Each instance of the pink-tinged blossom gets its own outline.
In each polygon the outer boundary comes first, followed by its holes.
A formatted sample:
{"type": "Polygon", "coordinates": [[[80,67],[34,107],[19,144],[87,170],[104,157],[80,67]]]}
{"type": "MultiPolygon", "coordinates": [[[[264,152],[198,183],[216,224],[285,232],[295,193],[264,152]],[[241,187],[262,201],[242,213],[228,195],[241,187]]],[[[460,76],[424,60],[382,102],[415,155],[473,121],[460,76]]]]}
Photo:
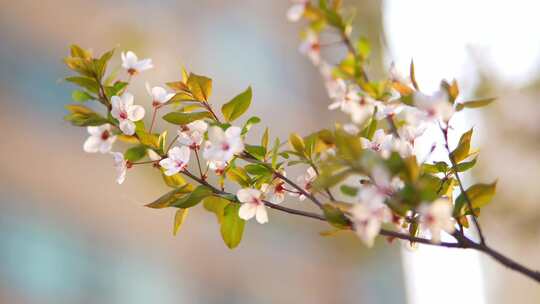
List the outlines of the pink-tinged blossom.
{"type": "Polygon", "coordinates": [[[127,92],[119,96],[113,96],[111,99],[112,106],[111,115],[119,121],[119,127],[124,134],[129,135],[133,135],[135,132],[135,122],[140,120],[144,117],[145,113],[144,108],[138,105],[133,105],[134,99],[132,94],[127,92]]]}
{"type": "Polygon", "coordinates": [[[328,107],[329,111],[330,110],[340,109],[342,111],[346,112],[351,104],[360,102],[360,89],[355,85],[348,84],[342,79],[335,79],[337,80],[326,83],[329,96],[333,101],[328,107]]]}
{"type": "Polygon", "coordinates": [[[213,171],[218,175],[219,175],[223,174],[225,167],[226,169],[227,164],[226,162],[220,161],[208,161],[207,164],[209,169],[213,171]]]}
{"type": "Polygon", "coordinates": [[[124,159],[124,155],[122,153],[118,152],[110,152],[113,157],[114,166],[117,172],[117,177],[116,181],[118,184],[122,184],[125,180],[128,167],[128,161],[124,159]]]}
{"type": "Polygon", "coordinates": [[[178,142],[182,145],[187,146],[192,149],[199,149],[202,142],[204,138],[204,133],[208,130],[208,125],[205,121],[201,120],[197,120],[186,125],[181,126],[178,132],[178,142]]]}
{"type": "Polygon", "coordinates": [[[203,152],[203,157],[209,161],[228,162],[234,157],[234,155],[242,152],[244,148],[244,144],[241,137],[241,128],[234,126],[229,127],[225,132],[218,126],[209,127],[208,134],[208,141],[206,142],[206,146],[203,152]]]}
{"type": "Polygon", "coordinates": [[[434,243],[440,243],[441,239],[440,233],[444,231],[450,234],[455,231],[455,222],[452,216],[453,207],[451,202],[445,198],[440,198],[430,204],[426,203],[422,204],[419,209],[420,217],[420,223],[431,232],[431,241],[434,243]]]}
{"type": "Polygon", "coordinates": [[[321,47],[318,35],[312,31],[308,31],[304,39],[299,48],[299,52],[307,56],[311,61],[314,65],[318,66],[321,62],[321,57],[320,53],[321,47]]]}
{"type": "Polygon", "coordinates": [[[352,121],[357,124],[360,125],[364,124],[368,119],[372,116],[375,109],[375,104],[373,98],[362,96],[359,102],[350,103],[345,107],[344,112],[350,115],[352,121]]]}
{"type": "Polygon", "coordinates": [[[372,201],[355,204],[351,211],[353,226],[354,224],[354,229],[359,238],[363,241],[366,246],[372,247],[375,239],[380,232],[382,224],[390,221],[392,218],[391,212],[387,206],[381,203],[372,201]]]}
{"type": "Polygon", "coordinates": [[[91,126],[87,127],[87,130],[90,135],[84,143],[83,148],[84,151],[90,153],[94,153],[98,152],[102,153],[106,153],[110,152],[113,143],[115,142],[116,138],[111,132],[111,124],[105,124],[100,126],[91,126]]]}
{"type": "Polygon", "coordinates": [[[151,87],[148,82],[147,84],[146,82],[146,89],[148,93],[152,98],[152,105],[155,109],[161,106],[171,99],[175,94],[173,93],[169,93],[165,88],[157,86],[151,87]]]}
{"type": "Polygon", "coordinates": [[[163,159],[159,162],[160,166],[167,170],[163,173],[168,176],[171,176],[178,173],[186,168],[190,158],[190,149],[185,146],[180,147],[174,147],[168,151],[168,158],[163,159]]]}
{"type": "Polygon", "coordinates": [[[397,177],[392,178],[387,170],[379,166],[377,166],[372,169],[371,174],[371,179],[372,183],[368,184],[362,186],[359,192],[357,197],[358,201],[363,202],[371,202],[377,205],[384,204],[385,200],[395,194],[399,190],[403,187],[403,182],[397,177]]]}
{"type": "Polygon", "coordinates": [[[454,109],[452,105],[448,100],[447,93],[441,90],[439,90],[431,95],[427,95],[423,93],[419,92],[415,92],[413,96],[414,101],[416,106],[423,111],[423,117],[419,118],[424,119],[428,121],[442,121],[446,123],[448,122],[454,113],[454,109]]]}
{"type": "Polygon", "coordinates": [[[153,68],[152,59],[147,59],[139,60],[135,53],[129,51],[126,53],[122,52],[121,55],[122,63],[122,67],[127,70],[128,73],[133,76],[143,71],[153,68]]]}
{"type": "MultiPolygon", "coordinates": [[[[264,194],[265,198],[272,203],[279,204],[284,201],[286,192],[285,185],[284,181],[279,178],[274,178],[272,182],[268,184],[266,183],[261,185],[261,190],[264,194]]],[[[286,176],[286,172],[281,172],[282,175],[286,176]]]]}
{"type": "Polygon", "coordinates": [[[287,19],[292,22],[296,22],[300,20],[304,14],[304,13],[309,2],[309,0],[292,0],[293,3],[287,12],[287,19]]]}
{"type": "Polygon", "coordinates": [[[257,223],[263,224],[268,222],[268,217],[266,208],[264,203],[261,199],[261,192],[256,189],[247,188],[238,190],[237,195],[238,200],[243,203],[239,209],[239,217],[244,220],[249,220],[255,216],[257,223]]]}
{"type": "Polygon", "coordinates": [[[360,138],[361,144],[364,149],[368,149],[378,153],[384,158],[388,158],[391,153],[393,145],[393,136],[385,133],[384,129],[378,129],[373,135],[372,140],[362,137],[360,138]]]}
{"type": "MultiPolygon", "coordinates": [[[[306,172],[306,173],[298,177],[297,178],[297,185],[307,193],[311,193],[312,189],[313,183],[317,176],[316,171],[312,168],[314,167],[309,167],[306,172]]],[[[303,193],[297,192],[297,189],[294,189],[294,192],[289,193],[293,196],[297,196],[299,200],[303,201],[306,197],[303,193]]]]}

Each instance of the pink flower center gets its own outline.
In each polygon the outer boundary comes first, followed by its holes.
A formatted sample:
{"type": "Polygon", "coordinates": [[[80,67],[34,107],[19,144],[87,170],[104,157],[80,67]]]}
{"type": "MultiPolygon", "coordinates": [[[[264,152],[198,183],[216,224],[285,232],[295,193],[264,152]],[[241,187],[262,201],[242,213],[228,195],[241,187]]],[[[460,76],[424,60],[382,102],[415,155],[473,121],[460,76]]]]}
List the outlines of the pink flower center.
{"type": "Polygon", "coordinates": [[[119,117],[124,120],[128,118],[128,116],[126,112],[125,111],[121,111],[123,112],[120,112],[119,117]]]}
{"type": "Polygon", "coordinates": [[[226,142],[222,143],[221,146],[222,150],[227,151],[230,149],[230,145],[226,142]]]}

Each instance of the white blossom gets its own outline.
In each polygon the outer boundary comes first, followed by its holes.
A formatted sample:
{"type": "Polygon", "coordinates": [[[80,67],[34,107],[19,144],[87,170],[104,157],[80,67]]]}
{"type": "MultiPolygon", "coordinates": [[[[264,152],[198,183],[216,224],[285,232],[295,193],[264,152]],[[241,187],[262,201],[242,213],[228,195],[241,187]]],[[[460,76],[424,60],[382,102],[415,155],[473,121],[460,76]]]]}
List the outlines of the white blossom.
{"type": "Polygon", "coordinates": [[[159,162],[160,166],[166,169],[165,175],[170,176],[178,173],[186,168],[189,161],[190,155],[190,149],[185,146],[180,147],[174,147],[168,151],[168,158],[163,159],[159,162]]]}
{"type": "Polygon", "coordinates": [[[148,93],[152,98],[152,106],[156,108],[161,106],[171,99],[175,94],[173,93],[169,93],[165,88],[157,86],[151,87],[148,82],[145,85],[148,93]]]}
{"type": "Polygon", "coordinates": [[[401,111],[403,107],[400,103],[392,101],[384,103],[384,102],[377,101],[375,103],[377,110],[375,117],[376,120],[381,120],[386,118],[387,117],[392,116],[397,114],[401,111]]]}
{"type": "Polygon", "coordinates": [[[123,133],[127,135],[133,135],[135,132],[135,126],[134,122],[141,120],[144,116],[145,112],[144,108],[138,105],[133,105],[134,99],[132,94],[127,92],[119,96],[114,96],[111,98],[112,106],[111,115],[119,121],[119,126],[123,133]]]}
{"type": "Polygon", "coordinates": [[[199,149],[200,145],[201,145],[204,138],[204,133],[208,130],[208,125],[205,121],[201,120],[197,120],[190,123],[186,125],[181,126],[178,132],[178,140],[180,144],[190,147],[192,149],[199,149]]]}
{"type": "Polygon", "coordinates": [[[302,17],[306,9],[306,7],[309,2],[309,0],[293,0],[293,5],[288,9],[287,14],[287,19],[292,22],[294,22],[299,21],[302,17]]]}
{"type": "Polygon", "coordinates": [[[113,157],[114,166],[117,172],[117,177],[116,181],[118,184],[122,184],[125,180],[128,167],[128,162],[124,159],[124,155],[122,153],[118,152],[110,152],[113,157]]]}
{"type": "Polygon", "coordinates": [[[431,233],[431,241],[434,243],[439,243],[441,239],[440,234],[443,230],[450,234],[455,231],[455,225],[454,220],[452,217],[452,213],[453,207],[451,201],[445,198],[441,198],[436,200],[430,204],[426,203],[422,204],[419,209],[420,217],[420,222],[428,228],[431,233]]]}
{"type": "Polygon", "coordinates": [[[351,116],[351,120],[355,123],[360,125],[364,123],[372,116],[375,109],[375,106],[372,99],[368,97],[362,97],[359,103],[349,103],[343,111],[347,113],[351,116]]]}
{"type": "MultiPolygon", "coordinates": [[[[317,175],[313,167],[309,167],[304,175],[297,177],[297,185],[299,185],[305,192],[310,193],[313,185],[312,185],[314,180],[316,179],[317,175]]],[[[303,201],[306,197],[303,193],[297,192],[295,192],[297,191],[289,193],[293,196],[297,196],[299,200],[303,201]]]]}
{"type": "MultiPolygon", "coordinates": [[[[284,181],[278,178],[276,178],[269,184],[266,183],[261,185],[261,190],[264,194],[265,198],[272,203],[277,204],[279,204],[284,201],[286,192],[286,190],[284,186],[284,181]]],[[[285,172],[280,173],[285,176],[287,176],[285,172]]]]}
{"type": "Polygon", "coordinates": [[[241,128],[234,126],[229,127],[225,132],[218,126],[209,127],[208,134],[208,141],[206,142],[206,146],[203,153],[204,158],[210,161],[228,162],[233,158],[234,154],[240,153],[244,150],[244,145],[241,136],[241,128]]]}
{"type": "Polygon", "coordinates": [[[372,201],[370,202],[362,202],[356,205],[351,209],[352,219],[356,233],[361,240],[369,247],[372,247],[376,236],[379,234],[382,224],[391,221],[392,217],[391,212],[387,206],[378,202],[372,201]]]}
{"type": "Polygon", "coordinates": [[[373,135],[372,140],[362,137],[360,138],[361,144],[364,149],[369,149],[378,153],[385,158],[389,157],[393,147],[393,136],[390,134],[386,134],[383,129],[378,129],[373,135]]]}
{"type": "Polygon", "coordinates": [[[135,53],[131,52],[133,51],[129,51],[126,53],[122,52],[121,55],[122,63],[122,67],[127,70],[127,72],[131,75],[135,75],[139,73],[140,72],[153,68],[152,60],[151,59],[147,59],[139,60],[135,53]]]}
{"type": "Polygon", "coordinates": [[[238,200],[243,203],[239,209],[239,217],[245,220],[249,220],[254,217],[255,217],[258,223],[263,224],[268,222],[268,217],[264,202],[261,199],[261,192],[256,189],[247,188],[238,190],[237,195],[238,200]]]}
{"type": "Polygon", "coordinates": [[[318,35],[312,31],[308,31],[304,39],[299,48],[300,53],[306,55],[311,60],[313,64],[317,66],[321,63],[321,59],[320,52],[321,47],[318,35]]]}
{"type": "Polygon", "coordinates": [[[446,91],[439,90],[431,95],[427,95],[421,92],[415,92],[413,98],[416,106],[424,112],[424,119],[429,120],[440,120],[444,122],[448,122],[454,113],[454,109],[452,105],[448,100],[446,91]]]}
{"type": "Polygon", "coordinates": [[[111,130],[111,124],[104,124],[100,126],[88,126],[87,130],[90,135],[84,143],[83,148],[84,151],[90,153],[94,153],[98,152],[103,153],[107,153],[111,151],[112,145],[116,140],[116,136],[112,135],[111,130]]]}
{"type": "Polygon", "coordinates": [[[371,172],[371,179],[372,183],[368,184],[362,186],[358,193],[357,198],[361,203],[372,203],[376,205],[384,204],[385,200],[403,187],[403,182],[397,177],[391,178],[389,172],[384,168],[379,166],[375,166],[371,172]]]}
{"type": "Polygon", "coordinates": [[[227,165],[227,163],[223,161],[217,161],[213,160],[207,162],[208,168],[213,171],[218,175],[221,175],[227,165]]]}
{"type": "Polygon", "coordinates": [[[355,85],[349,85],[342,79],[336,79],[335,81],[331,81],[326,83],[329,96],[333,101],[328,107],[329,110],[334,110],[339,108],[342,111],[347,112],[350,105],[354,103],[359,103],[360,99],[360,89],[355,85]]]}

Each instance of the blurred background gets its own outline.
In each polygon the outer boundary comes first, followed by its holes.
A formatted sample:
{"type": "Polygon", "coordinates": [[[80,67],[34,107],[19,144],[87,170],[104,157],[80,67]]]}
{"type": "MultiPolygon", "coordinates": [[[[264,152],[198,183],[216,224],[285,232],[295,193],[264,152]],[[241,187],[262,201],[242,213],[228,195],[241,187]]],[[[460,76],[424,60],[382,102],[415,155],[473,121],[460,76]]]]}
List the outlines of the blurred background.
{"type": "MultiPolygon", "coordinates": [[[[352,235],[345,233],[324,239],[317,233],[329,229],[323,224],[270,212],[270,225],[247,224],[242,245],[232,252],[223,245],[214,216],[198,208],[191,213],[178,236],[172,237],[173,210],[154,210],[142,207],[166,191],[154,169],[129,170],[126,183],[117,186],[110,156],[84,154],[81,147],[87,135],[85,129],[71,127],[62,120],[73,86],[60,80],[69,73],[61,61],[72,42],[99,53],[116,46],[118,51],[133,50],[142,58],[151,57],[157,67],[136,77],[131,88],[137,103],[150,107],[143,82],[156,85],[180,78],[180,67],[214,78],[214,103],[219,105],[252,84],[255,98],[250,113],[264,119],[257,132],[270,125],[273,136],[284,137],[292,130],[314,131],[346,118],[326,110],[328,102],[318,71],[297,52],[301,24],[287,23],[285,14],[290,4],[287,0],[113,1],[96,0],[12,1],[0,0],[0,151],[0,303],[421,303],[414,293],[433,288],[409,273],[413,264],[398,244],[387,245],[382,239],[369,251],[352,235]]],[[[499,181],[497,200],[485,209],[481,219],[491,245],[533,268],[540,268],[540,210],[539,197],[540,95],[540,20],[534,15],[538,10],[536,1],[439,0],[389,1],[344,1],[356,8],[356,34],[370,37],[375,53],[369,72],[380,76],[393,60],[402,72],[414,56],[418,81],[425,91],[435,90],[441,78],[458,78],[464,99],[479,96],[497,96],[499,101],[484,110],[463,114],[459,127],[476,126],[476,145],[482,149],[477,170],[467,180],[499,181]]],[[[462,266],[461,276],[471,276],[469,269],[478,269],[477,293],[463,295],[460,303],[539,303],[540,291],[536,284],[498,265],[486,256],[477,256],[462,266]]],[[[445,276],[443,260],[437,260],[429,276],[433,285],[445,276]]],[[[448,293],[456,293],[456,286],[448,285],[448,293]]],[[[298,203],[292,199],[284,204],[295,207],[298,203]]],[[[119,51],[113,65],[119,65],[119,51]]],[[[450,257],[459,251],[446,251],[450,257]]]]}

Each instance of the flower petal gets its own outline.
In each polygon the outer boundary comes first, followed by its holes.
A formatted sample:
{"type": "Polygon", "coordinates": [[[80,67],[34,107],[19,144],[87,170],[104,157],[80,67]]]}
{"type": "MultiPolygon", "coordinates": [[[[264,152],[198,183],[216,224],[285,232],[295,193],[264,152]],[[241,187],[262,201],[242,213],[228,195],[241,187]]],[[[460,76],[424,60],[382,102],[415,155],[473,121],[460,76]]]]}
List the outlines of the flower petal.
{"type": "Polygon", "coordinates": [[[261,204],[256,207],[256,219],[258,223],[263,224],[267,223],[268,221],[268,217],[266,208],[264,204],[261,204]]]}
{"type": "Polygon", "coordinates": [[[99,151],[99,149],[101,142],[100,138],[95,136],[91,136],[87,138],[83,145],[83,150],[88,153],[95,153],[99,151]]]}
{"type": "Polygon", "coordinates": [[[124,120],[120,122],[119,126],[122,132],[127,135],[131,135],[135,134],[135,125],[132,121],[128,120],[124,120]]]}
{"type": "Polygon", "coordinates": [[[254,217],[257,211],[257,206],[254,204],[249,203],[245,203],[240,206],[238,216],[242,219],[247,221],[248,220],[254,217]]]}
{"type": "Polygon", "coordinates": [[[128,119],[132,121],[137,121],[141,120],[144,116],[145,114],[145,110],[142,106],[136,105],[132,106],[130,106],[127,111],[128,119]]]}

